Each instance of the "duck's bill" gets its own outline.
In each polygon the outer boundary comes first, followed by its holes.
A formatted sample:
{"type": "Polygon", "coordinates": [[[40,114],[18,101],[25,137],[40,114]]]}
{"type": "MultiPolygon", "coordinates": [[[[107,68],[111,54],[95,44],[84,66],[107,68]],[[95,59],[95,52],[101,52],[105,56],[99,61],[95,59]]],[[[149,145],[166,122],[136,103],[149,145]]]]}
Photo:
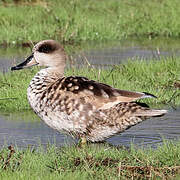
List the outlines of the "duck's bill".
{"type": "Polygon", "coordinates": [[[12,72],[14,70],[19,70],[24,68],[33,66],[38,64],[35,60],[33,53],[32,55],[28,57],[25,61],[21,63],[16,66],[12,67],[11,68],[12,72]]]}

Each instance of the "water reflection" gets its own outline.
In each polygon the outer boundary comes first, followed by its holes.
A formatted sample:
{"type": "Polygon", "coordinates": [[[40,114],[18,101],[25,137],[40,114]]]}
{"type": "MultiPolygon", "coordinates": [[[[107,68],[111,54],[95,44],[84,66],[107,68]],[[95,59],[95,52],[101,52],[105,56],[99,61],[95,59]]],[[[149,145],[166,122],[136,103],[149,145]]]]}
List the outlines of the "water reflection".
{"type": "Polygon", "coordinates": [[[155,118],[149,119],[131,128],[120,135],[113,137],[107,141],[114,144],[115,145],[119,145],[119,141],[120,142],[129,146],[131,142],[139,146],[143,145],[150,145],[154,147],[163,142],[163,139],[174,140],[176,140],[180,138],[180,107],[179,109],[168,111],[170,112],[166,115],[162,117],[155,118]]]}
{"type": "Polygon", "coordinates": [[[48,127],[41,121],[40,120],[33,112],[29,111],[30,112],[12,113],[2,113],[0,116],[0,146],[2,147],[5,145],[12,145],[10,144],[16,145],[19,147],[37,146],[42,145],[52,144],[56,144],[59,146],[73,142],[72,141],[72,139],[59,133],[48,127]]]}
{"type": "Polygon", "coordinates": [[[180,40],[170,39],[164,39],[160,38],[162,39],[155,39],[151,40],[147,39],[129,39],[122,41],[118,41],[106,42],[99,44],[95,42],[93,42],[89,43],[89,46],[85,48],[81,51],[74,54],[73,58],[76,63],[81,64],[87,64],[87,59],[90,64],[100,67],[103,65],[107,66],[110,65],[118,64],[123,63],[127,61],[127,59],[133,60],[138,59],[143,60],[147,60],[154,59],[159,60],[162,58],[176,56],[180,56],[180,52],[179,47],[180,40]]]}
{"type": "MultiPolygon", "coordinates": [[[[20,147],[35,146],[51,144],[56,144],[56,146],[61,146],[66,144],[70,144],[76,141],[68,136],[63,135],[45,125],[33,112],[29,111],[30,112],[14,113],[5,113],[7,114],[1,113],[0,118],[0,146],[9,145],[14,144],[20,147]]],[[[115,136],[107,140],[107,142],[113,145],[122,145],[129,146],[132,142],[138,146],[142,146],[150,145],[154,147],[158,144],[162,143],[163,138],[168,139],[175,140],[180,137],[180,108],[176,110],[172,110],[165,116],[158,118],[149,119],[129,129],[123,133],[115,136]]]]}

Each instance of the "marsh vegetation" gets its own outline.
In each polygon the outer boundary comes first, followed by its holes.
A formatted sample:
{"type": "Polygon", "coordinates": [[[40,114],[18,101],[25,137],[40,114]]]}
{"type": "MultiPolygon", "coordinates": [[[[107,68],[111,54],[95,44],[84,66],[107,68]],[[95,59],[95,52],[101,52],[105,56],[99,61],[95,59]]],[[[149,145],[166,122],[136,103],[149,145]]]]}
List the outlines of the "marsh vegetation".
{"type": "Polygon", "coordinates": [[[159,36],[160,37],[180,37],[180,21],[178,20],[180,16],[180,11],[179,0],[160,0],[162,1],[154,0],[150,1],[136,0],[138,1],[124,0],[119,1],[113,0],[109,1],[105,0],[98,1],[76,0],[72,0],[68,1],[64,0],[6,0],[0,1],[0,44],[5,46],[9,45],[21,45],[26,46],[33,42],[37,42],[43,39],[56,39],[64,43],[78,43],[82,41],[92,40],[96,40],[100,41],[105,40],[116,40],[129,37],[144,37],[151,38],[159,36]]]}
{"type": "Polygon", "coordinates": [[[47,150],[29,148],[24,150],[12,147],[5,148],[0,151],[1,156],[0,159],[0,169],[1,173],[0,175],[1,179],[50,179],[121,179],[172,179],[176,177],[180,171],[180,143],[164,142],[164,146],[160,146],[156,149],[136,149],[133,145],[128,149],[121,147],[112,147],[106,144],[91,144],[84,148],[79,148],[78,146],[64,147],[59,149],[52,146],[48,147],[47,150]]]}

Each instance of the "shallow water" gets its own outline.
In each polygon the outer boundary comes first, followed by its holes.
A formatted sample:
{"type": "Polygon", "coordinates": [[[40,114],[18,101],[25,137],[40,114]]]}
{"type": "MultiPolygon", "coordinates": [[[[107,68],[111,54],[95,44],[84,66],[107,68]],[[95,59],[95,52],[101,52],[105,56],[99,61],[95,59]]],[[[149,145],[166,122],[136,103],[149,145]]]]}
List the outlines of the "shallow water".
{"type": "MultiPolygon", "coordinates": [[[[62,146],[66,144],[71,144],[77,142],[77,141],[68,136],[61,134],[45,125],[34,113],[30,111],[31,112],[25,112],[13,114],[13,113],[0,114],[0,147],[3,147],[5,145],[16,145],[19,147],[37,146],[41,145],[45,146],[49,144],[56,144],[57,147],[62,146]]],[[[107,140],[107,142],[113,145],[120,145],[129,146],[132,142],[136,145],[140,147],[141,146],[145,146],[149,145],[150,146],[155,147],[163,142],[163,139],[176,140],[180,138],[180,108],[174,110],[169,110],[168,114],[162,117],[149,119],[137,125],[132,127],[126,131],[107,140]]]]}
{"type": "Polygon", "coordinates": [[[122,64],[120,63],[124,63],[128,60],[150,60],[152,59],[159,60],[162,58],[178,56],[180,56],[180,50],[179,48],[180,40],[168,39],[157,39],[151,40],[145,39],[147,40],[141,39],[143,40],[135,39],[129,39],[122,41],[118,41],[106,42],[99,44],[95,42],[93,42],[89,43],[89,46],[78,52],[73,55],[73,60],[74,58],[75,63],[82,64],[86,64],[90,63],[91,65],[95,65],[95,67],[101,67],[122,64]]]}
{"type": "MultiPolygon", "coordinates": [[[[98,67],[102,67],[117,64],[123,63],[127,61],[127,59],[132,59],[130,60],[139,59],[144,60],[155,59],[159,60],[160,58],[165,57],[176,56],[180,56],[180,51],[179,47],[180,41],[179,39],[159,39],[155,39],[151,40],[147,39],[129,39],[122,41],[95,42],[87,42],[81,45],[81,48],[73,47],[74,48],[67,46],[66,50],[71,53],[68,53],[72,58],[71,64],[80,65],[89,63],[98,67]]],[[[0,48],[0,72],[7,72],[10,68],[12,66],[18,63],[23,61],[25,57],[29,56],[31,52],[31,48],[18,48],[4,49],[0,48]]]]}
{"type": "Polygon", "coordinates": [[[61,146],[72,142],[71,138],[61,134],[45,125],[33,112],[29,111],[30,112],[12,113],[1,113],[0,118],[0,147],[12,145],[15,145],[19,147],[27,147],[31,146],[36,147],[40,145],[45,146],[49,144],[57,144],[57,146],[61,146]]]}

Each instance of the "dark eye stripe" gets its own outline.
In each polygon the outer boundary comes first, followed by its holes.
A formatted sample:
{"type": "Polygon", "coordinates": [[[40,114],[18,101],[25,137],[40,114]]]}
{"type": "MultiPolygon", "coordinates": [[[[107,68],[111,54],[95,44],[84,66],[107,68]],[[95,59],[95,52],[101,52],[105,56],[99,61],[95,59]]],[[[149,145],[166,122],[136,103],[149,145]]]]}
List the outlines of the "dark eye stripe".
{"type": "Polygon", "coordinates": [[[43,53],[50,53],[54,51],[55,50],[55,46],[54,48],[51,44],[44,44],[42,45],[38,48],[39,53],[40,52],[43,53]]]}

